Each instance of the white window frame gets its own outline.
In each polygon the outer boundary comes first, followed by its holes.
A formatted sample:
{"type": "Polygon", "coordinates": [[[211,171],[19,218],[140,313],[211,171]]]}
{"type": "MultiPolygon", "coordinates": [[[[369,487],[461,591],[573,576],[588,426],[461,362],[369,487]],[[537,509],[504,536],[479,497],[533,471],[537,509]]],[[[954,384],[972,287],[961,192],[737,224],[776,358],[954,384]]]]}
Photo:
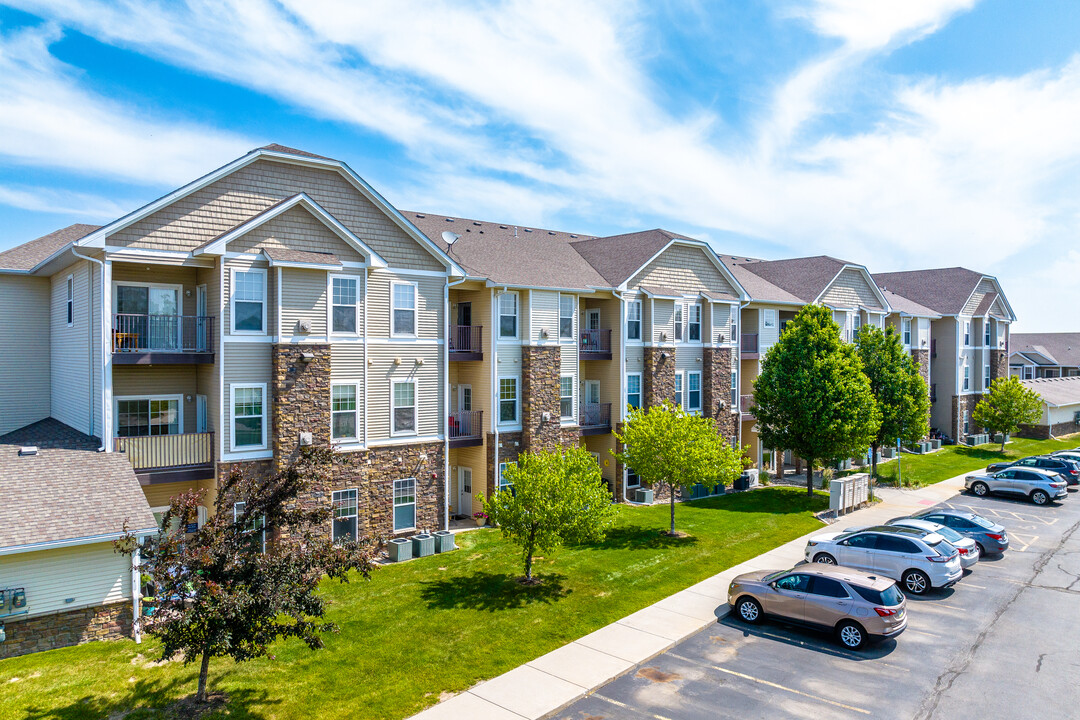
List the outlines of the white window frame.
{"type": "Polygon", "coordinates": [[[740,395],[738,381],[738,371],[733,369],[731,373],[731,410],[741,410],[741,407],[739,397],[740,395]]]}
{"type": "Polygon", "coordinates": [[[575,296],[563,293],[559,294],[559,319],[558,336],[560,340],[574,340],[575,332],[574,334],[576,315],[576,307],[575,296]],[[564,320],[570,320],[570,329],[569,334],[565,335],[562,333],[564,320]],[[563,305],[565,299],[570,301],[569,315],[565,314],[563,305]]]}
{"type": "MultiPolygon", "coordinates": [[[[268,335],[268,274],[266,268],[242,268],[232,267],[230,271],[229,302],[230,313],[230,334],[237,335],[263,336],[268,335]],[[249,273],[262,275],[262,297],[261,301],[262,311],[262,331],[248,330],[237,330],[235,326],[236,312],[236,290],[237,286],[236,277],[238,273],[249,273]]],[[[243,300],[243,302],[256,302],[253,300],[243,300]]]]}
{"type": "Polygon", "coordinates": [[[990,348],[988,347],[993,347],[993,340],[991,336],[991,329],[992,327],[991,322],[988,317],[987,319],[984,319],[984,346],[990,348]]]}
{"type": "Polygon", "coordinates": [[[358,488],[346,488],[332,491],[331,504],[332,502],[331,536],[332,542],[338,542],[334,537],[335,526],[339,519],[337,512],[338,507],[348,499],[338,497],[345,494],[353,493],[352,515],[343,515],[340,519],[352,518],[352,539],[358,542],[358,523],[359,493],[358,488]]]}
{"type": "Polygon", "coordinates": [[[636,394],[638,398],[638,403],[637,408],[643,408],[644,406],[643,400],[642,373],[627,373],[624,398],[624,406],[629,406],[629,398],[631,394],[636,394]],[[630,382],[630,378],[637,378],[638,382],[638,389],[637,393],[631,393],[629,389],[630,382]]]}
{"type": "Polygon", "coordinates": [[[416,529],[417,512],[416,514],[417,502],[416,503],[417,494],[417,487],[416,478],[412,477],[410,478],[401,478],[393,480],[392,497],[392,524],[394,533],[404,532],[416,529]],[[408,527],[397,527],[397,515],[396,511],[397,507],[404,507],[411,505],[413,508],[413,525],[408,527]],[[399,487],[398,483],[404,483],[407,482],[412,482],[411,502],[406,502],[398,503],[399,491],[399,487]]]}
{"type": "Polygon", "coordinates": [[[674,341],[682,341],[684,337],[683,327],[684,317],[683,305],[680,303],[675,303],[674,314],[674,341]]]}
{"type": "Polygon", "coordinates": [[[911,348],[912,341],[912,322],[911,318],[905,318],[907,317],[901,319],[901,337],[903,346],[911,348]]]}
{"type": "Polygon", "coordinates": [[[640,476],[635,473],[628,467],[624,467],[623,470],[624,478],[623,476],[625,490],[640,488],[641,484],[640,476]],[[631,474],[637,479],[637,483],[631,484],[630,479],[631,474]]]}
{"type": "Polygon", "coordinates": [[[521,336],[521,309],[520,294],[515,291],[506,291],[508,292],[499,293],[496,297],[497,327],[497,336],[499,340],[518,340],[521,336]],[[504,335],[502,331],[502,318],[512,316],[503,312],[503,298],[510,295],[514,301],[514,325],[515,333],[512,335],[504,335]]]}
{"type": "Polygon", "coordinates": [[[675,400],[678,407],[681,408],[685,407],[685,392],[684,371],[678,371],[674,373],[675,387],[675,400]]]}
{"type": "Polygon", "coordinates": [[[359,441],[361,422],[360,414],[359,410],[361,405],[361,397],[360,383],[356,381],[349,381],[345,382],[331,382],[331,441],[342,443],[354,443],[359,441]],[[334,410],[334,389],[340,387],[349,387],[353,388],[354,394],[354,408],[351,412],[354,417],[354,424],[355,434],[351,436],[334,437],[334,416],[341,414],[347,414],[351,411],[344,411],[334,410]]]}
{"type": "MultiPolygon", "coordinates": [[[[741,341],[738,335],[738,322],[733,317],[730,321],[730,333],[731,335],[729,339],[730,343],[734,345],[741,345],[741,341]]],[[[737,307],[732,309],[737,313],[737,307]]]]}
{"type": "Polygon", "coordinates": [[[777,309],[770,309],[766,308],[762,310],[762,325],[763,329],[774,329],[777,327],[778,313],[777,309]]]}
{"type": "Polygon", "coordinates": [[[963,334],[963,347],[971,347],[971,321],[969,320],[964,321],[963,334]]]}
{"type": "Polygon", "coordinates": [[[513,483],[507,482],[505,478],[505,471],[508,466],[517,466],[517,461],[503,461],[498,464],[497,491],[508,489],[512,490],[514,486],[513,483]]]}
{"type": "Polygon", "coordinates": [[[701,303],[692,303],[687,305],[686,314],[687,329],[686,330],[686,342],[693,343],[702,343],[703,319],[703,309],[701,303]],[[695,325],[697,325],[697,340],[693,339],[691,329],[695,325]],[[697,315],[697,322],[695,323],[694,318],[695,310],[697,315]]]}
{"type": "Polygon", "coordinates": [[[634,342],[641,342],[643,335],[642,304],[641,300],[631,300],[627,302],[626,321],[626,335],[627,341],[634,342]],[[631,323],[637,322],[637,337],[631,337],[630,330],[631,323]]]}
{"type": "MultiPolygon", "coordinates": [[[[418,311],[419,301],[419,290],[416,282],[395,279],[390,282],[390,314],[389,321],[390,323],[391,337],[395,337],[414,338],[418,336],[418,327],[419,315],[418,311]],[[413,295],[413,306],[411,309],[413,316],[413,332],[399,332],[396,327],[396,322],[395,313],[400,309],[395,307],[395,289],[398,287],[411,287],[413,295]]],[[[410,308],[399,308],[403,311],[408,311],[410,308]]]]}
{"type": "Polygon", "coordinates": [[[231,383],[230,388],[230,403],[228,411],[230,436],[230,452],[252,452],[266,450],[268,446],[267,442],[269,414],[269,401],[266,383],[231,383]],[[236,393],[237,389],[259,389],[262,393],[262,405],[261,444],[257,446],[252,445],[236,446],[236,417],[235,413],[236,403],[236,393]]]}
{"type": "MultiPolygon", "coordinates": [[[[260,554],[266,554],[266,528],[265,515],[261,519],[262,523],[261,528],[261,545],[260,554]]],[[[246,502],[242,501],[233,503],[233,523],[237,522],[239,515],[243,512],[242,508],[238,510],[238,506],[246,506],[246,502]]]]}
{"type": "Polygon", "coordinates": [[[963,366],[962,375],[962,390],[966,392],[970,391],[970,367],[966,362],[963,366]]]}
{"type": "Polygon", "coordinates": [[[983,381],[983,389],[985,390],[989,389],[990,385],[990,364],[984,364],[983,367],[984,372],[983,381]]]}
{"type": "Polygon", "coordinates": [[[1034,366],[1022,366],[1022,379],[1028,380],[1029,379],[1034,379],[1034,366]]]}
{"type": "MultiPolygon", "coordinates": [[[[113,414],[115,429],[118,429],[119,413],[119,403],[123,401],[144,400],[150,401],[159,400],[171,400],[176,401],[178,414],[178,429],[176,435],[184,434],[184,396],[181,394],[159,394],[155,395],[135,395],[113,396],[113,414]]],[[[133,437],[163,437],[161,436],[130,436],[133,437]]]]}
{"type": "Polygon", "coordinates": [[[74,274],[69,274],[66,279],[65,283],[66,295],[66,325],[73,328],[74,322],[74,274]]]}
{"type": "Polygon", "coordinates": [[[560,375],[560,420],[573,420],[575,403],[574,401],[575,389],[574,375],[560,375]],[[567,416],[561,413],[563,400],[568,398],[570,402],[570,412],[567,416]],[[569,381],[570,392],[569,396],[563,395],[563,385],[564,381],[569,381]]]}
{"type": "Polygon", "coordinates": [[[419,419],[418,408],[419,397],[418,388],[418,380],[414,378],[407,378],[401,379],[395,378],[391,378],[389,382],[390,402],[389,401],[390,410],[389,423],[390,435],[394,437],[407,436],[414,436],[418,434],[418,423],[419,419]],[[400,384],[408,384],[412,386],[413,390],[413,430],[400,430],[395,429],[397,407],[395,403],[395,386],[400,384]]]}
{"type": "Polygon", "coordinates": [[[497,378],[496,394],[498,414],[497,420],[499,425],[515,425],[520,423],[521,403],[521,382],[519,377],[515,375],[502,375],[497,378]],[[514,399],[515,415],[513,420],[502,420],[502,405],[504,401],[502,397],[502,382],[505,380],[510,380],[514,382],[514,399]]]}
{"type": "Polygon", "coordinates": [[[856,311],[852,317],[852,337],[854,338],[858,333],[861,328],[862,324],[862,318],[860,312],[856,311]]]}
{"type": "Polygon", "coordinates": [[[327,325],[328,331],[332,336],[359,337],[361,333],[361,325],[359,308],[362,295],[362,285],[363,279],[360,275],[339,274],[328,274],[327,287],[328,308],[327,325]],[[355,301],[352,306],[354,311],[354,331],[339,331],[334,328],[334,307],[350,307],[346,305],[337,305],[334,301],[334,280],[345,280],[352,281],[355,285],[355,301]]]}
{"type": "Polygon", "coordinates": [[[703,391],[702,384],[702,373],[699,371],[688,371],[686,374],[686,402],[685,407],[686,411],[691,413],[700,414],[702,409],[702,395],[703,391]],[[695,391],[691,389],[692,381],[696,376],[698,387],[696,391],[698,395],[696,407],[691,405],[691,393],[695,391]]]}

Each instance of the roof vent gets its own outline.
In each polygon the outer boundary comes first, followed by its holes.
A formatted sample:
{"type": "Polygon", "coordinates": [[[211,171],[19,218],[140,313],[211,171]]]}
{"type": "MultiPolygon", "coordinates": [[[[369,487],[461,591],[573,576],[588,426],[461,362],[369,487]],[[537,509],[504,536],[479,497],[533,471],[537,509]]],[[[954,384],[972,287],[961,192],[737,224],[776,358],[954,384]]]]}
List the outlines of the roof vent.
{"type": "Polygon", "coordinates": [[[472,224],[477,227],[481,226],[481,223],[479,222],[474,221],[472,224]]]}
{"type": "Polygon", "coordinates": [[[524,231],[531,234],[532,230],[528,228],[524,228],[524,231]]]}
{"type": "Polygon", "coordinates": [[[449,218],[445,218],[445,221],[448,222],[454,222],[454,220],[455,219],[447,217],[449,218]]]}
{"type": "Polygon", "coordinates": [[[417,213],[416,216],[418,218],[425,218],[426,216],[422,214],[417,213]]]}
{"type": "Polygon", "coordinates": [[[38,454],[38,446],[24,446],[19,448],[18,454],[20,457],[25,456],[34,456],[38,454]]]}
{"type": "Polygon", "coordinates": [[[554,236],[556,232],[550,231],[547,233],[552,236],[554,236]]]}
{"type": "Polygon", "coordinates": [[[570,237],[575,238],[579,237],[577,236],[579,235],[571,234],[570,237]]]}
{"type": "Polygon", "coordinates": [[[508,226],[504,225],[499,225],[500,229],[508,229],[508,226]]]}

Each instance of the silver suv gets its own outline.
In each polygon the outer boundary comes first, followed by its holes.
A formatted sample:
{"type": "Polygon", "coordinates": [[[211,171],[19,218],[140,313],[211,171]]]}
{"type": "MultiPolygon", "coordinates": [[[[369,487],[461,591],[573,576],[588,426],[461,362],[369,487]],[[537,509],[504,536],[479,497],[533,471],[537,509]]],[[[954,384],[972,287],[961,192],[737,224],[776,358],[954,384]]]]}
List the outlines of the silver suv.
{"type": "Polygon", "coordinates": [[[1058,473],[1039,468],[1031,467],[1019,468],[1011,467],[992,474],[978,474],[968,475],[965,480],[965,488],[977,496],[984,497],[991,493],[1028,497],[1035,505],[1046,505],[1052,500],[1064,500],[1068,495],[1066,482],[1058,473]]]}

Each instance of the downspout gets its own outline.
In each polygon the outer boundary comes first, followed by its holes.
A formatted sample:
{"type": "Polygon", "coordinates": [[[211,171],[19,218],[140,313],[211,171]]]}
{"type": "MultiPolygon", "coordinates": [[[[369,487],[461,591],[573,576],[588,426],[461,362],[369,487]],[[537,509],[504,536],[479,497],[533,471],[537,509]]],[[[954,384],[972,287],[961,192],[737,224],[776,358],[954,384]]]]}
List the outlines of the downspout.
{"type": "Polygon", "coordinates": [[[498,318],[498,310],[496,303],[495,287],[491,287],[490,294],[491,339],[492,345],[490,379],[490,389],[491,403],[489,408],[490,416],[490,425],[492,429],[494,446],[493,451],[494,460],[492,469],[496,490],[498,486],[498,470],[500,455],[500,445],[498,425],[498,405],[499,401],[497,376],[498,330],[497,322],[498,318]]]}
{"type": "MultiPolygon", "coordinates": [[[[611,291],[613,295],[620,303],[620,322],[622,326],[620,330],[619,375],[618,421],[622,422],[626,404],[622,402],[625,395],[626,374],[625,369],[626,333],[626,312],[622,294],[614,287],[611,291]]],[[[620,488],[620,493],[624,504],[629,502],[626,496],[626,479],[617,475],[616,482],[620,488]]]]}
{"type": "MultiPolygon", "coordinates": [[[[101,395],[103,420],[107,412],[105,399],[106,377],[106,326],[105,319],[103,317],[100,330],[101,350],[101,369],[102,397],[101,395]]],[[[71,249],[73,256],[95,263],[100,267],[101,275],[101,286],[102,308],[104,308],[105,290],[105,266],[103,261],[92,257],[80,254],[74,245],[71,249]]],[[[89,311],[91,320],[90,325],[92,330],[93,307],[92,288],[93,277],[91,271],[88,283],[89,311]]],[[[94,424],[92,373],[91,369],[90,403],[89,413],[91,434],[93,434],[94,424]]],[[[101,434],[102,445],[97,449],[101,452],[106,450],[107,442],[103,426],[101,434]]],[[[90,364],[91,368],[93,363],[93,350],[91,341],[89,350],[90,364]]]]}
{"type": "Polygon", "coordinates": [[[131,577],[133,622],[132,627],[134,640],[137,644],[141,644],[141,622],[140,618],[141,608],[141,594],[140,581],[141,577],[140,562],[140,551],[138,543],[142,538],[137,536],[136,545],[132,557],[131,577]]]}
{"type": "MultiPolygon", "coordinates": [[[[444,440],[444,530],[449,530],[450,481],[449,436],[448,426],[443,426],[444,440]]],[[[444,409],[443,416],[445,420],[449,415],[449,409],[451,404],[449,370],[449,339],[443,344],[444,362],[444,409]]],[[[467,278],[463,278],[457,281],[447,282],[444,286],[444,328],[451,332],[449,288],[465,282],[467,278]]]]}

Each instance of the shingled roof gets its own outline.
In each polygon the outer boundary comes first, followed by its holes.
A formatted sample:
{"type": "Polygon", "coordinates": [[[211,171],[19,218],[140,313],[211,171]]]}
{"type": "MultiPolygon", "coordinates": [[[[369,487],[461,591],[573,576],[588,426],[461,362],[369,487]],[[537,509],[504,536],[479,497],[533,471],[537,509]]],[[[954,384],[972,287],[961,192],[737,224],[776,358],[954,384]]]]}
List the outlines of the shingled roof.
{"type": "Polygon", "coordinates": [[[31,270],[59,250],[82,238],[100,228],[102,226],[83,224],[73,224],[0,253],[0,269],[24,271],[31,270]]]}
{"type": "Polygon", "coordinates": [[[912,300],[891,291],[879,288],[885,297],[893,311],[912,316],[933,318],[935,319],[941,317],[938,313],[912,300]]]}
{"type": "Polygon", "coordinates": [[[1038,352],[1062,366],[1069,367],[1080,367],[1080,333],[1013,333],[1010,338],[1010,349],[1015,352],[1024,353],[1030,351],[1038,352]]]}
{"type": "Polygon", "coordinates": [[[874,274],[872,277],[879,287],[913,300],[941,314],[948,315],[959,314],[984,275],[962,267],[934,269],[874,274]]]}
{"type": "Polygon", "coordinates": [[[662,229],[649,230],[611,236],[591,238],[573,243],[573,247],[581,257],[593,267],[614,287],[620,285],[631,277],[674,239],[685,239],[662,229]]]}
{"type": "Polygon", "coordinates": [[[1080,375],[1061,378],[1046,378],[1022,380],[1022,384],[1031,390],[1039,394],[1043,401],[1052,406],[1061,407],[1073,405],[1080,405],[1080,375]]]}

